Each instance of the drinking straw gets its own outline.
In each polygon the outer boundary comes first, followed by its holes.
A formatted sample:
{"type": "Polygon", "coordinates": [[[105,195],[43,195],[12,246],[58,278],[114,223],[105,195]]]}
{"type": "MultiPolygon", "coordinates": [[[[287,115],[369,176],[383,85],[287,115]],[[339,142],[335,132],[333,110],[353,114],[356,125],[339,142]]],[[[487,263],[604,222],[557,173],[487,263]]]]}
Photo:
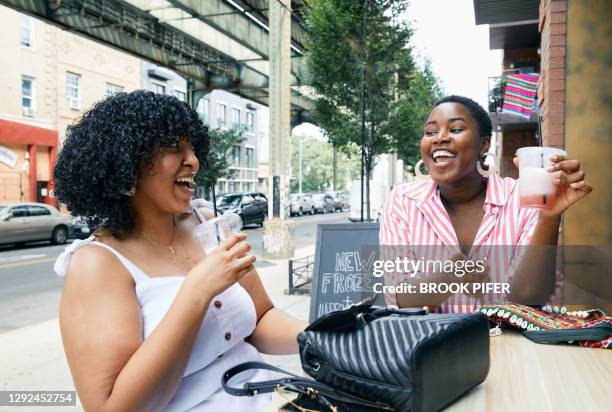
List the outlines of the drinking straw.
{"type": "MultiPolygon", "coordinates": [[[[542,118],[539,107],[536,108],[537,120],[537,131],[538,129],[537,135],[538,145],[541,149],[543,147],[542,126],[542,118]]],[[[544,168],[543,150],[543,148],[540,152],[540,160],[541,162],[540,167],[544,168]]]]}
{"type": "Polygon", "coordinates": [[[538,146],[541,147],[543,146],[542,127],[542,121],[543,119],[540,111],[540,107],[536,105],[537,122],[537,126],[538,126],[537,130],[537,134],[538,146]]]}
{"type": "MultiPolygon", "coordinates": [[[[543,168],[544,166],[544,157],[543,159],[544,154],[543,147],[542,124],[542,117],[539,106],[536,101],[537,126],[537,134],[538,146],[541,148],[540,153],[540,167],[543,168]]],[[[543,204],[546,205],[547,201],[547,195],[543,193],[543,204]]]]}

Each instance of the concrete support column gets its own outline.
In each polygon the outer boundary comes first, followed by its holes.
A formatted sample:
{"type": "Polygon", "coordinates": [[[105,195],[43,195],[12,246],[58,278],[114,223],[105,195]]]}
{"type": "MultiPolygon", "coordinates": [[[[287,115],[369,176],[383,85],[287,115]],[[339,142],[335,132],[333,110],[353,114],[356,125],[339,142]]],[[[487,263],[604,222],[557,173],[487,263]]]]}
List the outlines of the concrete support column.
{"type": "Polygon", "coordinates": [[[295,226],[291,220],[285,220],[285,204],[287,196],[288,180],[290,167],[290,106],[291,90],[290,86],[291,20],[290,0],[269,0],[269,67],[269,111],[270,115],[269,124],[269,135],[270,139],[269,152],[269,190],[268,215],[277,219],[271,219],[265,222],[262,237],[266,254],[271,258],[287,258],[292,256],[294,251],[293,233],[295,226]]]}
{"type": "Polygon", "coordinates": [[[203,83],[192,78],[187,78],[187,102],[192,109],[196,110],[200,99],[211,92],[210,88],[205,87],[203,83]]]}
{"type": "Polygon", "coordinates": [[[269,207],[269,216],[284,218],[285,210],[284,206],[287,195],[286,191],[289,171],[290,153],[290,105],[291,91],[290,87],[291,23],[291,4],[289,0],[269,0],[269,24],[270,28],[269,37],[270,44],[269,53],[270,74],[269,79],[269,111],[270,115],[269,130],[270,141],[269,152],[270,165],[269,172],[269,188],[271,189],[269,207]]]}

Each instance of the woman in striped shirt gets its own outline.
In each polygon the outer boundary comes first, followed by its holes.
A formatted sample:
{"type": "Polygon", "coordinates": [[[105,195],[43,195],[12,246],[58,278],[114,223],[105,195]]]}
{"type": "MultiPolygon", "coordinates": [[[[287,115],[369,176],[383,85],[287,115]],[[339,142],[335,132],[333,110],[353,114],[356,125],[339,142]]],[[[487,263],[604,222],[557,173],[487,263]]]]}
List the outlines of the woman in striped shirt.
{"type": "Polygon", "coordinates": [[[392,245],[383,248],[383,257],[389,259],[404,256],[423,265],[408,275],[403,271],[387,274],[386,285],[411,284],[418,293],[385,293],[387,303],[401,307],[420,305],[433,306],[444,312],[464,312],[477,310],[486,294],[475,290],[474,285],[506,283],[508,288],[502,295],[513,302],[529,304],[542,304],[550,297],[555,285],[555,247],[557,243],[561,215],[569,207],[592,191],[592,187],[586,182],[579,161],[553,155],[551,171],[557,173],[554,182],[558,187],[556,201],[552,208],[540,210],[521,208],[517,180],[488,173],[484,161],[490,147],[492,125],[487,112],[473,100],[459,96],[449,96],[438,100],[427,118],[420,146],[422,162],[429,171],[430,179],[400,185],[394,188],[384,207],[381,218],[380,245],[392,245]],[[453,273],[439,271],[440,265],[468,261],[482,264],[485,270],[468,273],[454,269],[453,273]],[[467,284],[468,288],[456,293],[445,288],[450,282],[467,284]],[[428,269],[427,263],[438,262],[431,266],[439,270],[428,269]]]}

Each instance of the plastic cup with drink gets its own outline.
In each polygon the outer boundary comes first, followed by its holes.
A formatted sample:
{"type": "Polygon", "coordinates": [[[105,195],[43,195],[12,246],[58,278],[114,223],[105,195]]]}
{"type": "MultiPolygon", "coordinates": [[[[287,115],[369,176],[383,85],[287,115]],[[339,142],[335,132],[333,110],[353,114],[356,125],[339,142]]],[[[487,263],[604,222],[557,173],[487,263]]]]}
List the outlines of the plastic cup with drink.
{"type": "Polygon", "coordinates": [[[242,222],[240,217],[238,214],[231,212],[227,212],[215,218],[204,222],[197,226],[193,231],[193,236],[197,238],[207,254],[209,253],[223,241],[231,236],[240,232],[242,222]]]}
{"type": "Polygon", "coordinates": [[[567,152],[561,149],[546,147],[524,147],[517,150],[516,154],[519,162],[519,190],[521,206],[528,208],[549,209],[554,205],[557,188],[553,182],[553,178],[557,177],[559,173],[552,173],[545,170],[552,165],[550,158],[552,156],[566,156],[567,152]]]}

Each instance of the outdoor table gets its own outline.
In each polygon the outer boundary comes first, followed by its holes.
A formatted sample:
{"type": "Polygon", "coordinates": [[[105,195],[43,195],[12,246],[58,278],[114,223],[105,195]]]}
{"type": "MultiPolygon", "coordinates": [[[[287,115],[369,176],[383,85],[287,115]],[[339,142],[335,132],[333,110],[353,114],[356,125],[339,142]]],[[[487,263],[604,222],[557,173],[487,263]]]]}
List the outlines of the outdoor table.
{"type": "MultiPolygon", "coordinates": [[[[461,412],[490,411],[612,411],[612,396],[610,396],[610,382],[612,382],[612,350],[582,347],[574,345],[547,345],[534,343],[514,331],[504,331],[503,335],[491,338],[491,367],[486,380],[448,407],[445,411],[461,412]]],[[[276,412],[286,401],[277,394],[262,412],[276,412]]]]}

